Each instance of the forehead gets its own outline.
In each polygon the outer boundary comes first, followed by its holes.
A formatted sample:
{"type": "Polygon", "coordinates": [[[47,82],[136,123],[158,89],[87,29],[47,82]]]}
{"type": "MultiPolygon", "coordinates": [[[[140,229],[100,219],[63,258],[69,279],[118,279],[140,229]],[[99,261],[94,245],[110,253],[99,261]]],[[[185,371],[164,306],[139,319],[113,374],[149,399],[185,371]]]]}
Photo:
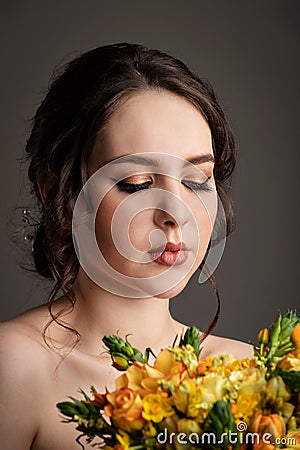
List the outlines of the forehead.
{"type": "Polygon", "coordinates": [[[90,162],[95,169],[110,161],[123,156],[137,153],[150,152],[166,153],[180,158],[187,159],[195,155],[199,155],[210,152],[213,156],[211,133],[207,123],[201,114],[193,105],[183,98],[166,91],[145,91],[131,97],[121,104],[114,113],[101,133],[96,140],[95,147],[90,162]]]}

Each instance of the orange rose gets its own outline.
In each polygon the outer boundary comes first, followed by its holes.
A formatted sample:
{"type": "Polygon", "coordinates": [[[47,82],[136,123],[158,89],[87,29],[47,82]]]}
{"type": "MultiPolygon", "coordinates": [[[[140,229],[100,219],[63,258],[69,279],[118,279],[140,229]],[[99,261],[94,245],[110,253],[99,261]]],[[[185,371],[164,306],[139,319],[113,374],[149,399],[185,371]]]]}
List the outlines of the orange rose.
{"type": "Polygon", "coordinates": [[[185,366],[180,362],[176,361],[174,354],[167,349],[163,349],[156,359],[153,367],[145,363],[135,361],[115,382],[117,389],[125,388],[125,387],[135,391],[142,397],[151,393],[157,393],[161,380],[174,386],[178,386],[186,370],[185,366]]]}
{"type": "Polygon", "coordinates": [[[297,351],[300,351],[300,323],[294,327],[294,328],[291,334],[291,339],[297,351]]]}
{"type": "Polygon", "coordinates": [[[137,393],[130,389],[126,388],[123,388],[111,393],[106,394],[107,401],[110,402],[104,407],[104,411],[107,416],[111,418],[115,425],[125,431],[140,430],[146,422],[142,415],[142,401],[141,397],[137,393]]]}
{"type": "Polygon", "coordinates": [[[276,448],[275,445],[271,444],[261,443],[254,443],[253,446],[253,450],[272,450],[276,448]]]}
{"type": "Polygon", "coordinates": [[[286,440],[286,447],[290,449],[300,449],[300,430],[298,427],[298,429],[291,431],[285,436],[286,440]]]}
{"type": "Polygon", "coordinates": [[[264,434],[265,433],[271,433],[274,439],[279,438],[281,439],[286,433],[286,429],[284,421],[282,417],[277,414],[263,415],[262,411],[258,411],[251,417],[248,429],[251,432],[264,434]]]}
{"type": "MultiPolygon", "coordinates": [[[[252,449],[255,450],[274,450],[276,447],[272,444],[258,443],[254,443],[252,449]]],[[[247,450],[247,444],[241,444],[240,449],[241,450],[247,450]]]]}

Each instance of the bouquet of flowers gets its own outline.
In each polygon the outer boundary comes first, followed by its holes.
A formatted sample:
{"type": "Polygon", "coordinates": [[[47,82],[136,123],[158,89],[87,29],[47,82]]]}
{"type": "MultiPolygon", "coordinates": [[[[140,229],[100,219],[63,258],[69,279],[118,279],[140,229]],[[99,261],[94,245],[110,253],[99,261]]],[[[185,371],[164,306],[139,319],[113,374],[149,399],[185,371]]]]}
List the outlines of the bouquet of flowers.
{"type": "Polygon", "coordinates": [[[189,328],[181,338],[179,343],[162,350],[155,359],[153,364],[149,364],[150,347],[143,354],[130,344],[126,336],[124,340],[117,335],[104,337],[103,341],[110,353],[114,367],[124,372],[115,381],[116,390],[99,393],[91,386],[91,397],[81,390],[84,399],[80,400],[71,397],[71,401],[59,403],[57,407],[65,417],[65,422],[75,422],[80,435],[77,440],[84,449],[81,440],[85,437],[87,443],[106,450],[195,449],[264,449],[287,448],[300,449],[300,318],[294,310],[279,315],[271,327],[261,330],[258,335],[259,346],[254,346],[254,357],[240,360],[230,355],[221,354],[216,357],[201,359],[200,332],[196,327],[189,328]]]}

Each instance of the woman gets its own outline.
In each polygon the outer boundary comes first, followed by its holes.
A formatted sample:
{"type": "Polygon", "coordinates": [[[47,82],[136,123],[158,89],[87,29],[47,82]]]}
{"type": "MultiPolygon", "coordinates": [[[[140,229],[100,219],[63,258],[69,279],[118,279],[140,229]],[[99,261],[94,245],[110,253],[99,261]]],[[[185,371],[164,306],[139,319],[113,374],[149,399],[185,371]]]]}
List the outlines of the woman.
{"type": "MultiPolygon", "coordinates": [[[[76,396],[79,386],[87,391],[92,383],[100,390],[111,388],[118,373],[111,365],[109,356],[102,352],[101,339],[105,334],[131,334],[131,343],[142,350],[148,345],[156,352],[172,343],[185,327],[173,319],[168,311],[169,299],[180,293],[199,266],[204,269],[219,211],[218,196],[224,209],[227,235],[233,228],[232,208],[227,188],[235,163],[234,142],[223,112],[210,87],[189,71],[183,63],[161,52],[132,44],[116,44],[95,49],[70,62],[52,83],[46,96],[37,111],[26,149],[30,163],[29,176],[35,194],[41,206],[41,216],[33,244],[33,253],[36,270],[39,274],[55,281],[49,303],[26,312],[2,325],[1,397],[3,402],[1,443],[6,450],[32,450],[76,449],[74,426],[62,424],[55,405],[70,395],[76,396]]],[[[244,357],[252,355],[250,344],[208,335],[203,343],[203,357],[226,352],[244,357]]],[[[213,275],[208,273],[209,280],[214,284],[213,275]]]]}

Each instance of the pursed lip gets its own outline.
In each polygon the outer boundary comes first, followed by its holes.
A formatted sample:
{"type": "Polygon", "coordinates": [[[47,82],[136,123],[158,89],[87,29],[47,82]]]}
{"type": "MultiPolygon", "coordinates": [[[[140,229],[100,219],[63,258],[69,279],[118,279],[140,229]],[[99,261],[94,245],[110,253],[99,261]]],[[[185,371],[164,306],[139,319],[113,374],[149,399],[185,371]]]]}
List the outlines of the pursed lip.
{"type": "Polygon", "coordinates": [[[151,250],[148,252],[151,256],[152,260],[160,264],[169,266],[183,264],[188,257],[188,252],[191,250],[182,242],[176,244],[171,242],[167,242],[166,244],[151,250]]]}
{"type": "Polygon", "coordinates": [[[166,244],[154,249],[150,250],[149,253],[156,253],[160,252],[161,253],[164,251],[176,252],[181,250],[186,251],[188,251],[189,250],[186,245],[182,242],[176,244],[171,242],[167,242],[166,244]]]}

